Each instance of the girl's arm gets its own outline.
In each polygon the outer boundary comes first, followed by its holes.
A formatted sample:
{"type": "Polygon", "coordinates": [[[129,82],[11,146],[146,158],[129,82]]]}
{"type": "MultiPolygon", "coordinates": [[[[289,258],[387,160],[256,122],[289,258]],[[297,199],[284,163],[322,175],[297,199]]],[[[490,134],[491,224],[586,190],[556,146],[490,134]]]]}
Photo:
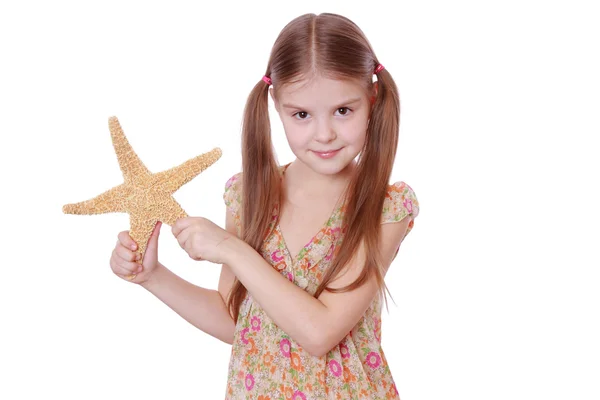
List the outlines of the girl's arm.
{"type": "MultiPolygon", "coordinates": [[[[181,278],[159,263],[159,265],[149,281],[141,285],[152,293],[183,318],[194,326],[212,336],[228,344],[232,344],[234,335],[235,324],[226,307],[226,301],[235,278],[230,268],[224,263],[222,267],[217,290],[206,289],[195,285],[181,278]]],[[[226,230],[234,234],[237,232],[233,219],[226,213],[226,230]]]]}
{"type": "MultiPolygon", "coordinates": [[[[360,320],[377,294],[377,286],[374,278],[369,279],[365,284],[354,290],[343,293],[332,293],[325,291],[317,299],[290,281],[272,267],[262,256],[246,243],[238,239],[222,243],[227,247],[224,251],[227,255],[226,263],[256,301],[276,324],[310,354],[321,357],[342,340],[360,320]]],[[[385,273],[391,263],[406,233],[411,217],[407,216],[399,223],[381,224],[381,240],[380,249],[385,265],[385,273]]],[[[342,287],[354,281],[359,275],[365,263],[364,249],[362,245],[354,260],[346,266],[345,271],[330,287],[342,287]]]]}
{"type": "Polygon", "coordinates": [[[223,299],[219,291],[196,286],[173,273],[163,265],[159,263],[151,278],[141,285],[187,321],[199,329],[216,338],[228,344],[232,344],[235,326],[234,322],[227,310],[223,299]]]}

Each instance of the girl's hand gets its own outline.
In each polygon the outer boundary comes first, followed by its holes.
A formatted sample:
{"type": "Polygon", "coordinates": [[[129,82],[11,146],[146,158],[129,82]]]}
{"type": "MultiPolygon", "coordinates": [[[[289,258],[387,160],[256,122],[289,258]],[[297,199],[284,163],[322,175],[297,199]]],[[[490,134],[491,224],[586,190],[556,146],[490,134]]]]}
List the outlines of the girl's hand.
{"type": "Polygon", "coordinates": [[[206,218],[200,217],[186,217],[177,219],[172,228],[172,232],[179,244],[188,254],[193,260],[206,260],[214,263],[221,264],[225,263],[226,253],[224,246],[219,246],[225,241],[235,237],[231,233],[223,229],[206,218]]]}
{"type": "Polygon", "coordinates": [[[136,253],[137,245],[129,234],[129,231],[123,231],[118,234],[118,240],[110,259],[110,265],[113,272],[122,279],[139,284],[146,282],[157,268],[158,264],[158,239],[162,222],[158,221],[149,240],[141,265],[139,262],[139,254],[136,253]],[[130,278],[135,274],[132,279],[130,278]]]}

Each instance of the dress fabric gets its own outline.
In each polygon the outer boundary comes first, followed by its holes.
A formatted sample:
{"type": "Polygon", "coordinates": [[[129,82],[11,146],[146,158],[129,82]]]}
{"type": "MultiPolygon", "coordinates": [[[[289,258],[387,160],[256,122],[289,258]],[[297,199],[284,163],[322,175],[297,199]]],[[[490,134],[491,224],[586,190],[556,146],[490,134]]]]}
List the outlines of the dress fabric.
{"type": "MultiPolygon", "coordinates": [[[[400,399],[381,344],[381,324],[382,298],[380,294],[376,296],[362,318],[337,346],[321,357],[312,356],[274,323],[248,292],[241,306],[238,321],[236,325],[228,371],[226,399],[231,400],[247,399],[268,400],[349,399],[400,399]]],[[[293,261],[276,221],[278,206],[274,208],[271,227],[261,249],[261,255],[278,271],[295,284],[313,295],[330,263],[341,238],[340,228],[345,207],[342,203],[337,207],[321,229],[305,246],[293,261]]],[[[381,223],[394,223],[410,217],[407,234],[412,230],[419,208],[418,200],[412,188],[402,181],[388,186],[383,208],[381,223]]],[[[241,183],[241,172],[234,175],[226,182],[223,198],[228,210],[233,215],[239,237],[240,231],[241,183]]],[[[290,164],[279,167],[283,174],[290,164]]]]}

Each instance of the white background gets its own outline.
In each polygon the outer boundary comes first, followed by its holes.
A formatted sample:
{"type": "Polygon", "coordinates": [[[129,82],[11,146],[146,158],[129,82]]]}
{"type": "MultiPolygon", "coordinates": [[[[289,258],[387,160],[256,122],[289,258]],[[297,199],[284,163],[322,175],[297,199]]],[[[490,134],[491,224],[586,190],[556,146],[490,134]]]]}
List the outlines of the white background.
{"type": "MultiPolygon", "coordinates": [[[[160,172],[217,146],[223,149],[223,158],[174,194],[190,215],[204,216],[224,227],[223,187],[227,179],[241,169],[240,125],[243,106],[252,87],[264,74],[271,47],[282,26],[303,13],[337,12],[351,18],[365,31],[383,65],[391,72],[400,89],[402,113],[399,150],[392,181],[404,180],[415,190],[422,209],[386,280],[395,301],[383,315],[383,345],[402,400],[477,399],[600,399],[599,290],[600,278],[599,101],[598,17],[588,1],[471,1],[281,2],[50,2],[4,1],[0,7],[0,113],[3,228],[1,262],[0,399],[224,399],[230,347],[193,327],[144,289],[112,275],[108,262],[120,231],[129,229],[127,214],[80,216],[62,214],[62,204],[86,200],[122,182],[106,121],[116,114],[133,148],[151,171],[160,172]]],[[[216,289],[220,266],[192,261],[178,245],[168,226],[163,225],[159,248],[160,260],[177,274],[198,285],[216,289]]],[[[272,112],[273,133],[280,163],[292,161],[278,117],[272,112]]]]}

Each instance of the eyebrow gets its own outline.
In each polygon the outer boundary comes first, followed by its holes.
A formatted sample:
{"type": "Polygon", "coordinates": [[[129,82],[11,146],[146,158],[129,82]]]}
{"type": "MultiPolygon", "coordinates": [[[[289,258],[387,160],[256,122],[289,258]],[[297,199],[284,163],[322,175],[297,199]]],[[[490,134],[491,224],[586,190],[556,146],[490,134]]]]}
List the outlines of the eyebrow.
{"type": "MultiPolygon", "coordinates": [[[[355,98],[347,100],[346,100],[338,104],[340,104],[341,105],[334,107],[337,108],[338,108],[344,105],[347,105],[355,103],[360,101],[362,99],[360,98],[355,98]]],[[[305,109],[305,107],[301,107],[293,104],[287,103],[283,104],[282,107],[286,108],[301,109],[305,109]]]]}

